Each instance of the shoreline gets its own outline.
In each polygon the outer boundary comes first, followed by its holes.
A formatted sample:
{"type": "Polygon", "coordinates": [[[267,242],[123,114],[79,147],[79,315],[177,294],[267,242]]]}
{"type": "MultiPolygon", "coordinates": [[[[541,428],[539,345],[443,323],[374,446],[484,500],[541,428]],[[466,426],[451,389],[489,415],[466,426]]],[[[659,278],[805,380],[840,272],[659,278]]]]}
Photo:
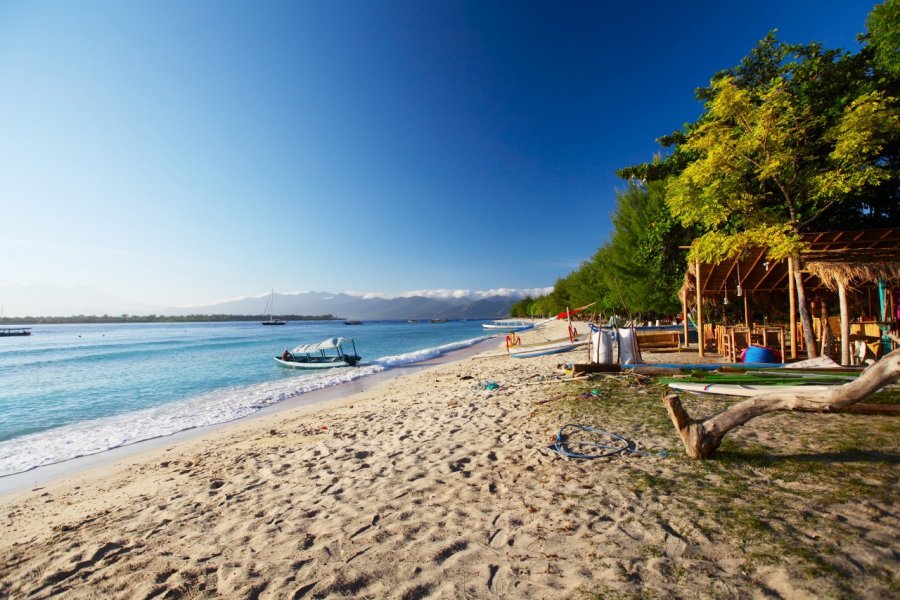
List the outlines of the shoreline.
{"type": "Polygon", "coordinates": [[[73,458],[0,477],[0,500],[35,486],[45,486],[98,469],[114,467],[119,462],[132,460],[166,447],[194,441],[201,438],[225,433],[227,429],[287,411],[317,408],[327,409],[329,403],[338,404],[343,401],[385,382],[444,364],[461,361],[480,352],[497,340],[494,336],[460,349],[454,350],[437,357],[389,368],[371,375],[304,393],[258,410],[248,415],[220,423],[182,430],[169,435],[152,438],[113,448],[97,453],[73,458]]]}

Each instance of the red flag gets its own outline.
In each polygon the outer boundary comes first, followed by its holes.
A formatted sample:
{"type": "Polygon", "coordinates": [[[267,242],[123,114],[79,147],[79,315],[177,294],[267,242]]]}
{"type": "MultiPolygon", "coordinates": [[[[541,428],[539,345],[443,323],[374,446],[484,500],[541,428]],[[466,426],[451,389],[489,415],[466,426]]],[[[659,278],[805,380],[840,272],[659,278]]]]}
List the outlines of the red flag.
{"type": "Polygon", "coordinates": [[[589,304],[582,307],[562,312],[556,315],[555,319],[565,319],[584,310],[589,307],[597,303],[593,302],[589,304]]]}

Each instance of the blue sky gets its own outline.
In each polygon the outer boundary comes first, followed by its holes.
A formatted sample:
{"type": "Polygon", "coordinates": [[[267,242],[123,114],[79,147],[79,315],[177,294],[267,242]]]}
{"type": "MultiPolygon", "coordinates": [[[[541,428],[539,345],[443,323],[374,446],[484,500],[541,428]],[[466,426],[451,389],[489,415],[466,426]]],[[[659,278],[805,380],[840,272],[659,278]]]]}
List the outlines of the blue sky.
{"type": "Polygon", "coordinates": [[[394,293],[430,289],[538,288],[550,285],[593,254],[608,236],[619,167],[647,160],[659,149],[654,140],[701,114],[692,92],[720,69],[735,65],[769,30],[777,28],[781,39],[858,50],[857,38],[874,3],[861,1],[651,2],[248,1],[0,2],[0,280],[9,283],[45,282],[89,286],[127,299],[162,305],[197,305],[261,292],[315,290],[394,293]]]}

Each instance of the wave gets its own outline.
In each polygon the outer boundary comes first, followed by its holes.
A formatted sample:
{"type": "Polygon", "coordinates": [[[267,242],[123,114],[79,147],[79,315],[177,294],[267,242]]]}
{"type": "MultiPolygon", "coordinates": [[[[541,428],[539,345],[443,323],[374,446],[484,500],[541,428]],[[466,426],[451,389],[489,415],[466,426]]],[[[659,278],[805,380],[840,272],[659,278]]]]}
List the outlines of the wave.
{"type": "Polygon", "coordinates": [[[97,454],[116,448],[170,435],[195,428],[225,423],[248,416],[264,408],[310,392],[345,383],[393,368],[429,360],[483,341],[487,336],[456,342],[403,354],[382,357],[352,369],[340,369],[311,373],[259,384],[222,389],[204,393],[187,399],[137,411],[99,418],[14,438],[0,442],[0,477],[14,474],[80,457],[97,454]]]}

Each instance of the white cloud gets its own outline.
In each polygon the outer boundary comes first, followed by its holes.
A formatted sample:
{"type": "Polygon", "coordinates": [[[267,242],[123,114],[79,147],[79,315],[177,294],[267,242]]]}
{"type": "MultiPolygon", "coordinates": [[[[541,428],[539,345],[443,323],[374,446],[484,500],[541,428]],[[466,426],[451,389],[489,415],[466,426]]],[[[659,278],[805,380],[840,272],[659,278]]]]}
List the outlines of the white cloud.
{"type": "Polygon", "coordinates": [[[553,286],[548,287],[518,289],[512,288],[497,288],[486,290],[450,289],[414,290],[396,293],[347,291],[345,294],[366,299],[380,298],[384,299],[418,297],[435,298],[450,298],[459,299],[470,298],[476,300],[493,297],[503,297],[522,298],[526,296],[534,297],[548,294],[553,291],[553,286]]]}

